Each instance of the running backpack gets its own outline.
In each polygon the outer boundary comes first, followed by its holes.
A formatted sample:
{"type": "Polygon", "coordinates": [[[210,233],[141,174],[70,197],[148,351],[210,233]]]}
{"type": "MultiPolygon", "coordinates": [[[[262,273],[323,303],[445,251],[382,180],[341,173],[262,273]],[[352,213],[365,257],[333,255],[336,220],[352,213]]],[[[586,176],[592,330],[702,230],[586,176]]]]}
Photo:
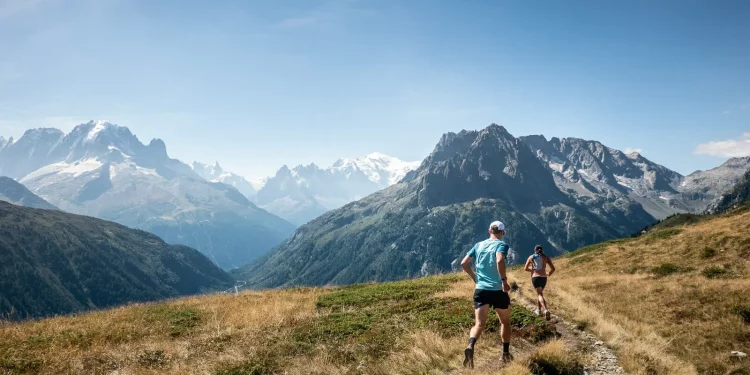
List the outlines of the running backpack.
{"type": "Polygon", "coordinates": [[[544,270],[545,268],[545,261],[543,257],[539,254],[534,254],[533,256],[532,254],[533,269],[536,270],[544,270]]]}

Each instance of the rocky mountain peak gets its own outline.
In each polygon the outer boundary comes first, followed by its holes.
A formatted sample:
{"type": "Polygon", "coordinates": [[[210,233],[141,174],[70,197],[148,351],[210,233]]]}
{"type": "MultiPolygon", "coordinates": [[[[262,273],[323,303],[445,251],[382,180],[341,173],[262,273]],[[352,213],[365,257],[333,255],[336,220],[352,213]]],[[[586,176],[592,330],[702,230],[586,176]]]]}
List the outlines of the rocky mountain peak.
{"type": "Polygon", "coordinates": [[[168,159],[168,156],[165,142],[160,139],[156,138],[152,139],[147,147],[151,156],[163,160],[168,159]]]}

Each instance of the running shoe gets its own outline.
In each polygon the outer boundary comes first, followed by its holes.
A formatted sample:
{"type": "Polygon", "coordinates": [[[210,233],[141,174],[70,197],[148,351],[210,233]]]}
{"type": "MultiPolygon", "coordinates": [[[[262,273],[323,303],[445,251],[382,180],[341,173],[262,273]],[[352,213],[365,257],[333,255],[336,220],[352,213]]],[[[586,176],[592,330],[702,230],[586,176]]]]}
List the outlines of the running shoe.
{"type": "Polygon", "coordinates": [[[503,363],[507,364],[513,361],[513,357],[511,353],[507,352],[504,352],[502,356],[502,359],[503,363]]]}
{"type": "Polygon", "coordinates": [[[463,364],[465,368],[473,369],[474,368],[474,364],[473,359],[474,349],[468,346],[465,350],[465,358],[463,364]]]}

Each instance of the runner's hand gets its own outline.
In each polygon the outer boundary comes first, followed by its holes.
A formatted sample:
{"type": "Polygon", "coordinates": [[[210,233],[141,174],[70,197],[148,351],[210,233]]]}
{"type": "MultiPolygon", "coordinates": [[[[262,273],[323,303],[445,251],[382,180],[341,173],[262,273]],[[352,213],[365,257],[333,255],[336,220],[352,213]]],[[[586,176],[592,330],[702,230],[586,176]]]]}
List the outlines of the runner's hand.
{"type": "Polygon", "coordinates": [[[511,290],[511,288],[507,281],[504,280],[503,283],[502,288],[503,286],[503,291],[507,293],[511,290]]]}

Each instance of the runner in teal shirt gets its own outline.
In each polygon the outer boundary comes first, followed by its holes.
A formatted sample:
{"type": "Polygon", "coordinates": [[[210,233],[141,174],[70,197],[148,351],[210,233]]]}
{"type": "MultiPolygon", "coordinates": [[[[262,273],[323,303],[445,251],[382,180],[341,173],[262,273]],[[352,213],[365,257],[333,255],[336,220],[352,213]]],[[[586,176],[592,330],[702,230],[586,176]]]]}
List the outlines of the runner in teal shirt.
{"type": "Polygon", "coordinates": [[[473,368],[475,344],[485,328],[488,317],[490,307],[494,308],[501,324],[501,336],[503,344],[503,361],[508,364],[513,358],[509,351],[509,347],[511,335],[510,320],[510,298],[508,294],[510,287],[507,281],[506,268],[506,260],[508,253],[508,246],[502,239],[505,233],[505,227],[502,222],[494,221],[488,231],[490,236],[487,240],[477,243],[468,253],[461,263],[462,267],[475,283],[474,303],[475,311],[475,324],[470,333],[469,344],[465,350],[464,367],[473,368]],[[472,260],[476,267],[476,272],[471,268],[472,260]]]}

